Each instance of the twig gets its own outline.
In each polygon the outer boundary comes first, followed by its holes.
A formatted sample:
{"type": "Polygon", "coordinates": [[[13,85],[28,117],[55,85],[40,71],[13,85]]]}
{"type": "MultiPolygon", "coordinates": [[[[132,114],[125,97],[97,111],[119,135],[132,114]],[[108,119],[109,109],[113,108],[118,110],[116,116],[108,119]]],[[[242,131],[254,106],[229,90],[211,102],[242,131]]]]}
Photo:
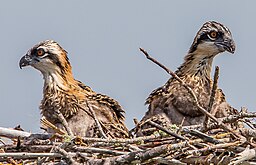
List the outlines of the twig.
{"type": "Polygon", "coordinates": [[[97,127],[101,136],[102,137],[106,139],[107,137],[107,136],[104,132],[99,121],[98,120],[94,111],[90,106],[88,102],[86,100],[86,104],[89,110],[92,114],[93,118],[95,121],[97,127]]]}
{"type": "Polygon", "coordinates": [[[186,142],[181,142],[183,143],[173,144],[169,144],[156,147],[149,149],[145,151],[137,152],[132,152],[126,155],[123,155],[116,158],[112,159],[112,162],[116,162],[118,164],[130,164],[135,161],[143,162],[147,160],[152,158],[157,157],[162,154],[168,152],[170,150],[175,150],[180,148],[186,146],[186,142]]]}
{"type": "Polygon", "coordinates": [[[182,86],[185,87],[192,96],[195,104],[200,111],[208,117],[210,118],[224,129],[227,131],[232,132],[233,135],[238,138],[241,138],[238,134],[234,133],[234,131],[226,126],[225,124],[220,121],[215,117],[212,115],[206,110],[202,107],[200,105],[196,96],[194,92],[189,86],[185,84],[183,80],[180,79],[177,75],[162,64],[160,63],[150,56],[149,55],[144,49],[140,48],[140,51],[142,51],[146,57],[146,58],[150,60],[162,68],[169,74],[174,77],[177,81],[179,81],[182,86]]]}
{"type": "Polygon", "coordinates": [[[87,147],[79,147],[75,146],[71,148],[74,149],[74,150],[79,152],[94,153],[107,154],[112,155],[116,155],[114,156],[128,154],[128,152],[117,151],[108,149],[101,148],[87,147]]]}
{"type": "Polygon", "coordinates": [[[65,118],[62,113],[58,110],[55,110],[56,113],[58,118],[64,127],[67,132],[69,136],[73,137],[74,135],[72,131],[68,125],[68,124],[65,118]]]}
{"type": "Polygon", "coordinates": [[[241,132],[241,134],[248,138],[251,137],[256,138],[256,130],[247,128],[241,128],[240,127],[239,132],[241,132]]]}
{"type": "Polygon", "coordinates": [[[210,99],[208,109],[209,107],[208,111],[212,114],[214,115],[216,114],[213,114],[213,110],[212,108],[214,103],[217,87],[219,75],[219,68],[220,67],[216,66],[214,76],[214,80],[212,89],[210,99]]]}
{"type": "MultiPolygon", "coordinates": [[[[50,157],[43,157],[42,159],[38,159],[38,164],[40,165],[49,160],[50,157]]],[[[51,149],[49,153],[53,153],[54,148],[56,146],[54,146],[52,147],[51,148],[51,149]]]]}
{"type": "Polygon", "coordinates": [[[200,149],[187,151],[186,154],[191,155],[198,153],[200,153],[212,150],[224,148],[228,148],[233,146],[237,146],[242,142],[238,141],[235,141],[235,142],[220,144],[218,144],[210,146],[203,148],[200,149]]]}
{"type": "Polygon", "coordinates": [[[207,142],[213,143],[216,144],[220,143],[220,141],[212,137],[197,130],[187,130],[188,133],[201,139],[207,142]]]}
{"type": "MultiPolygon", "coordinates": [[[[209,103],[208,108],[208,112],[210,112],[214,117],[215,115],[216,112],[215,111],[214,113],[212,108],[214,103],[217,87],[219,75],[219,67],[217,66],[216,65],[214,75],[214,79],[212,89],[209,103]]],[[[204,123],[204,127],[207,128],[207,126],[209,123],[209,118],[206,116],[204,123]]]]}
{"type": "Polygon", "coordinates": [[[0,143],[3,143],[1,144],[6,145],[4,141],[0,138],[0,143]]]}
{"type": "Polygon", "coordinates": [[[0,136],[1,136],[9,138],[19,138],[17,137],[23,138],[28,137],[32,134],[31,133],[23,131],[16,130],[7,128],[0,127],[0,136]]]}
{"type": "Polygon", "coordinates": [[[71,156],[63,149],[57,146],[56,147],[55,145],[54,150],[62,155],[65,159],[68,165],[69,164],[74,165],[79,164],[71,157],[73,156],[71,156]]]}
{"type": "Polygon", "coordinates": [[[247,118],[254,118],[256,117],[256,113],[254,112],[255,113],[251,112],[250,113],[246,112],[248,113],[243,112],[241,113],[240,113],[236,115],[232,115],[222,118],[221,118],[224,123],[231,123],[237,121],[238,119],[247,118]]]}
{"type": "Polygon", "coordinates": [[[169,130],[158,124],[153,121],[149,120],[148,123],[153,126],[165,132],[170,135],[182,140],[187,140],[185,138],[180,135],[176,134],[177,133],[172,132],[169,130]]]}
{"type": "Polygon", "coordinates": [[[88,137],[82,138],[84,142],[90,143],[101,142],[112,144],[114,143],[115,144],[122,143],[129,144],[136,143],[140,143],[144,141],[151,140],[149,139],[154,139],[158,137],[162,137],[159,135],[160,136],[154,135],[149,135],[151,136],[137,137],[139,138],[127,139],[122,138],[116,139],[110,139],[94,138],[90,138],[88,137]]]}
{"type": "Polygon", "coordinates": [[[48,128],[50,128],[55,132],[61,135],[65,135],[66,133],[66,132],[56,126],[46,119],[44,115],[43,117],[41,117],[40,121],[42,125],[48,128]]]}
{"type": "Polygon", "coordinates": [[[236,165],[241,163],[247,160],[249,160],[256,157],[256,149],[254,148],[255,149],[250,149],[249,144],[244,151],[238,154],[237,155],[237,156],[230,161],[229,165],[236,165]]]}
{"type": "Polygon", "coordinates": [[[185,120],[185,118],[184,116],[179,126],[179,129],[177,131],[178,135],[181,131],[185,120]]]}
{"type": "Polygon", "coordinates": [[[185,165],[187,164],[175,159],[171,159],[160,157],[155,157],[157,158],[153,158],[151,162],[150,160],[150,162],[158,164],[164,164],[179,165],[185,165]]]}
{"type": "Polygon", "coordinates": [[[58,153],[30,153],[24,152],[20,152],[18,153],[0,153],[0,158],[6,158],[11,157],[17,159],[28,159],[42,157],[49,157],[53,158],[62,157],[62,155],[58,153]]]}

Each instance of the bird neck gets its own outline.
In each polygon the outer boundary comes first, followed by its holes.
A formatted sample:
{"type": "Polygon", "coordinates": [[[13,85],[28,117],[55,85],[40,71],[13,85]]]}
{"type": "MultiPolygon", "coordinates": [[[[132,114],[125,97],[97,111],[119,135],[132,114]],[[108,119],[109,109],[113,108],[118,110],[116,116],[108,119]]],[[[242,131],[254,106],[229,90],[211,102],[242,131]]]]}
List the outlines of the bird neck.
{"type": "Polygon", "coordinates": [[[184,63],[180,66],[176,72],[177,75],[181,77],[196,77],[204,81],[210,81],[211,79],[211,73],[213,58],[214,58],[216,54],[207,54],[195,52],[193,53],[187,53],[189,54],[185,56],[184,63]]]}
{"type": "Polygon", "coordinates": [[[73,77],[72,72],[70,67],[70,70],[60,71],[62,70],[58,69],[54,68],[56,69],[50,70],[47,72],[41,72],[43,73],[44,81],[44,90],[55,91],[70,91],[70,90],[78,88],[77,86],[78,86],[75,79],[73,77]]]}

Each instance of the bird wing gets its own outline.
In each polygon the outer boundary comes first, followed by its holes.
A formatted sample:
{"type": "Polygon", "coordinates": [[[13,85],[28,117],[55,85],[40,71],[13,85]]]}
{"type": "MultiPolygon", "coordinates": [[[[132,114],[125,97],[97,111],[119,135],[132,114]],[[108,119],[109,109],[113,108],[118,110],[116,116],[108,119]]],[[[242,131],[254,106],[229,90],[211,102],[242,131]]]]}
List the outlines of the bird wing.
{"type": "MultiPolygon", "coordinates": [[[[77,80],[78,85],[84,90],[86,94],[87,102],[94,112],[102,127],[105,127],[105,130],[108,130],[109,134],[113,133],[114,131],[113,137],[120,137],[120,134],[125,134],[126,138],[128,136],[127,131],[128,133],[128,130],[124,123],[125,118],[124,115],[125,112],[118,102],[115,100],[106,95],[100,94],[93,91],[90,87],[85,85],[81,82],[77,80]],[[113,132],[109,130],[114,129],[113,132]]],[[[87,113],[91,116],[92,116],[89,111],[87,113]]]]}

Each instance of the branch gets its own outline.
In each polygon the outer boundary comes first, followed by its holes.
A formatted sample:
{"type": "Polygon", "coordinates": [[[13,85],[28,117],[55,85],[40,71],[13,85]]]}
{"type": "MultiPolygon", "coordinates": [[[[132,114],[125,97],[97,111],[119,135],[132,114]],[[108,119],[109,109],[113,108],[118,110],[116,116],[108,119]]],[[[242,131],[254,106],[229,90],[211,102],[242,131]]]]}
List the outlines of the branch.
{"type": "Polygon", "coordinates": [[[46,127],[49,128],[50,128],[55,132],[61,135],[66,135],[66,132],[63,130],[59,128],[46,119],[45,116],[42,116],[40,120],[41,124],[46,127]]]}
{"type": "Polygon", "coordinates": [[[1,136],[9,138],[19,138],[17,137],[23,138],[28,137],[32,134],[31,133],[23,131],[16,130],[7,128],[0,127],[0,136],[1,136]]]}
{"type": "Polygon", "coordinates": [[[153,126],[159,129],[172,136],[182,140],[187,140],[185,138],[180,135],[176,134],[177,133],[171,132],[171,131],[156,123],[152,121],[150,121],[146,122],[153,126]]]}
{"type": "Polygon", "coordinates": [[[208,111],[212,114],[215,115],[213,112],[213,109],[212,108],[215,98],[217,87],[219,75],[219,68],[220,67],[216,66],[214,76],[214,80],[212,89],[210,99],[209,104],[208,108],[209,107],[208,111]]]}
{"type": "Polygon", "coordinates": [[[57,146],[56,147],[55,145],[54,150],[62,155],[65,159],[67,163],[67,164],[74,165],[79,164],[71,157],[73,156],[71,156],[63,149],[57,146]]]}
{"type": "Polygon", "coordinates": [[[131,144],[136,143],[140,143],[144,141],[146,141],[157,138],[157,137],[161,137],[163,136],[149,135],[151,136],[146,136],[130,139],[121,138],[111,139],[94,138],[86,137],[82,138],[83,141],[87,143],[103,142],[105,144],[109,143],[110,145],[114,143],[116,144],[120,143],[131,144]]]}
{"type": "Polygon", "coordinates": [[[96,126],[98,129],[101,136],[106,139],[107,137],[107,136],[104,132],[101,126],[99,121],[98,120],[94,111],[90,106],[86,100],[86,104],[89,110],[92,114],[94,121],[95,119],[96,126]]]}
{"type": "Polygon", "coordinates": [[[240,113],[235,115],[231,115],[223,118],[221,118],[224,123],[231,123],[237,121],[238,119],[249,118],[254,118],[256,117],[256,113],[254,112],[248,112],[250,113],[246,112],[242,112],[240,113]]]}
{"type": "Polygon", "coordinates": [[[230,161],[229,165],[233,165],[240,164],[245,161],[248,160],[249,160],[256,157],[256,149],[254,148],[255,149],[250,149],[249,144],[244,151],[238,154],[237,155],[237,156],[230,161]]]}
{"type": "Polygon", "coordinates": [[[6,158],[11,157],[17,159],[28,159],[42,157],[48,157],[53,158],[62,157],[62,155],[58,153],[30,153],[24,152],[20,152],[18,153],[0,153],[0,158],[6,158]]]}
{"type": "Polygon", "coordinates": [[[236,146],[238,146],[242,143],[240,141],[237,141],[228,143],[220,144],[219,144],[208,146],[207,147],[195,150],[191,150],[186,152],[186,154],[191,155],[198,153],[206,152],[207,151],[219,149],[228,148],[236,146]]]}
{"type": "Polygon", "coordinates": [[[74,135],[71,129],[70,129],[66,120],[62,113],[58,110],[54,111],[56,112],[58,118],[64,127],[67,132],[69,136],[73,137],[74,135]]]}
{"type": "Polygon", "coordinates": [[[114,156],[120,155],[124,155],[129,153],[127,152],[118,151],[107,149],[102,148],[86,147],[79,147],[75,146],[71,148],[74,149],[74,150],[79,152],[94,153],[107,154],[112,155],[116,155],[114,156]]]}
{"type": "Polygon", "coordinates": [[[183,80],[180,79],[177,75],[162,64],[160,63],[156,60],[150,56],[149,55],[144,49],[140,48],[140,51],[142,51],[146,57],[146,58],[150,60],[162,68],[169,74],[175,78],[182,86],[186,88],[193,98],[195,104],[200,111],[208,117],[210,118],[219,125],[225,130],[231,132],[232,132],[233,135],[238,138],[242,138],[239,135],[234,132],[223,123],[217,119],[217,118],[212,115],[206,110],[202,107],[200,105],[196,96],[194,92],[189,86],[185,84],[183,80]]]}
{"type": "MultiPolygon", "coordinates": [[[[210,99],[208,107],[208,112],[209,112],[214,116],[216,112],[213,112],[212,106],[213,106],[215,99],[215,98],[217,87],[219,75],[219,67],[217,66],[215,67],[214,80],[211,93],[210,99]]],[[[204,127],[207,128],[207,126],[209,123],[209,118],[206,116],[204,123],[204,127]]]]}
{"type": "Polygon", "coordinates": [[[212,137],[197,130],[187,130],[184,132],[187,132],[192,135],[197,137],[207,142],[213,143],[216,144],[220,143],[220,141],[212,137]]]}
{"type": "Polygon", "coordinates": [[[175,150],[186,146],[186,142],[182,142],[182,143],[173,144],[169,144],[156,147],[149,149],[145,151],[137,152],[132,152],[126,155],[123,155],[112,159],[112,162],[114,162],[118,164],[130,164],[135,161],[138,161],[143,162],[147,160],[152,158],[157,157],[162,154],[165,153],[166,153],[171,150],[175,150]]]}

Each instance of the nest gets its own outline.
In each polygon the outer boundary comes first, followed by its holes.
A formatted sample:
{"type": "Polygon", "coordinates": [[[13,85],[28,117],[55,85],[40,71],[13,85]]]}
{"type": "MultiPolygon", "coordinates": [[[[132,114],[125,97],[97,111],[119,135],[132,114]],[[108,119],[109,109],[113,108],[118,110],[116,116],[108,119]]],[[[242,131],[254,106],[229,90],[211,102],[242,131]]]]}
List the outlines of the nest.
{"type": "Polygon", "coordinates": [[[167,128],[163,127],[152,121],[147,122],[156,125],[152,127],[154,133],[149,136],[129,138],[130,139],[119,138],[115,139],[105,138],[92,138],[72,137],[66,134],[62,135],[58,133],[52,134],[36,134],[14,129],[0,128],[0,136],[13,140],[10,144],[6,144],[2,141],[0,157],[0,162],[4,163],[19,164],[97,164],[105,164],[213,164],[238,164],[242,162],[255,162],[256,152],[255,146],[256,130],[253,120],[256,114],[247,112],[243,109],[238,115],[231,116],[219,119],[219,123],[227,124],[237,122],[246,124],[249,128],[239,128],[228,131],[219,124],[214,122],[209,122],[206,129],[205,125],[182,126],[171,125],[167,128]]]}

